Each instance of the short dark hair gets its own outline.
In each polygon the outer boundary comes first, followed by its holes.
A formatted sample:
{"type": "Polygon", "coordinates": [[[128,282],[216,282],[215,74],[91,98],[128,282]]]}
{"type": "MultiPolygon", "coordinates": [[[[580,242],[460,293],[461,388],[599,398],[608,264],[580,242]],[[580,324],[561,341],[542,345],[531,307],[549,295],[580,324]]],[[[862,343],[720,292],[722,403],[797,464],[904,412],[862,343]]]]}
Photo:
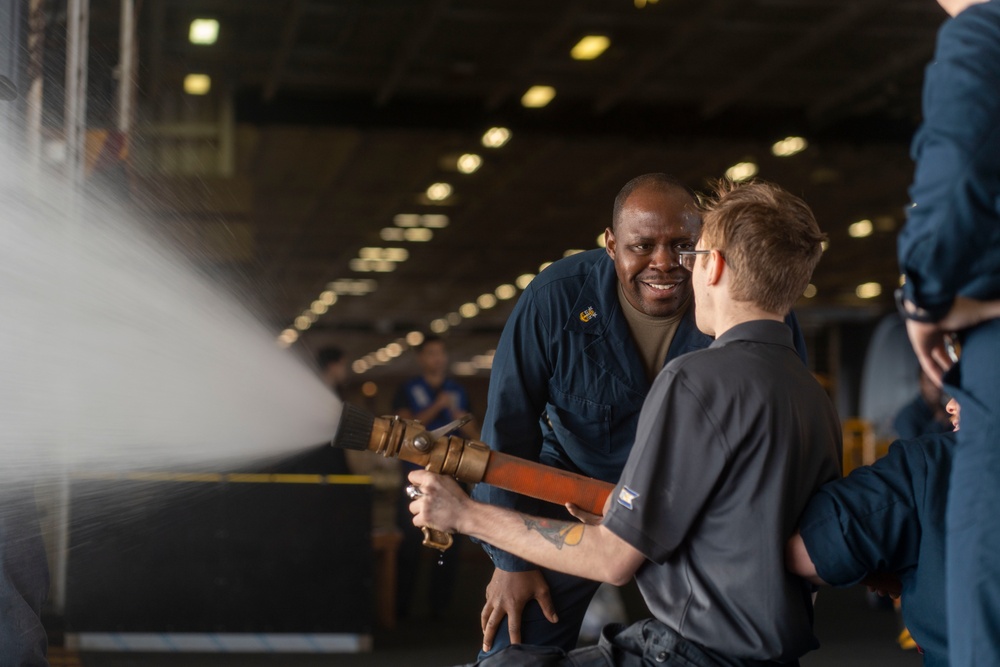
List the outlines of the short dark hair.
{"type": "Polygon", "coordinates": [[[691,197],[693,201],[697,202],[697,196],[692,189],[675,177],[664,173],[657,172],[640,175],[632,179],[621,188],[614,201],[611,227],[614,232],[622,209],[630,196],[639,188],[649,187],[655,190],[663,192],[681,191],[691,197]]]}
{"type": "Polygon", "coordinates": [[[704,249],[719,249],[732,273],[731,296],[738,301],[750,302],[769,312],[785,315],[803,293],[822,254],[822,242],[826,240],[809,206],[800,198],[771,183],[756,181],[738,184],[728,180],[721,180],[715,184],[715,196],[704,204],[702,239],[704,249]]]}
{"type": "Polygon", "coordinates": [[[340,362],[345,356],[344,352],[341,348],[334,346],[330,346],[321,349],[317,354],[317,363],[321,370],[325,370],[330,365],[340,362]]]}
{"type": "Polygon", "coordinates": [[[430,343],[440,343],[444,346],[444,339],[440,335],[433,333],[427,333],[418,345],[413,346],[413,349],[418,353],[422,352],[426,345],[430,343]]]}

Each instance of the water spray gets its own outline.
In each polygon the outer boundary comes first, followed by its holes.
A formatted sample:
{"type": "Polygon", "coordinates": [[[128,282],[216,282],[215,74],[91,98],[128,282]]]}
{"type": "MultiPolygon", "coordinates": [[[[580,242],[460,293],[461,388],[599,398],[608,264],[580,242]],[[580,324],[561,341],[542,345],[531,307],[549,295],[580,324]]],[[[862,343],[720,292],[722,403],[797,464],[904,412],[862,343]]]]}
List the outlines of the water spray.
{"type": "MultiPolygon", "coordinates": [[[[484,483],[538,499],[562,505],[571,503],[592,514],[603,515],[605,502],[615,485],[606,482],[491,450],[486,443],[450,434],[464,424],[464,420],[459,420],[430,432],[417,421],[394,416],[374,417],[354,406],[345,403],[336,434],[331,444],[337,448],[375,452],[387,458],[397,458],[419,465],[432,472],[451,476],[461,482],[484,483]]],[[[452,535],[425,527],[423,545],[444,551],[452,545],[452,535]]]]}

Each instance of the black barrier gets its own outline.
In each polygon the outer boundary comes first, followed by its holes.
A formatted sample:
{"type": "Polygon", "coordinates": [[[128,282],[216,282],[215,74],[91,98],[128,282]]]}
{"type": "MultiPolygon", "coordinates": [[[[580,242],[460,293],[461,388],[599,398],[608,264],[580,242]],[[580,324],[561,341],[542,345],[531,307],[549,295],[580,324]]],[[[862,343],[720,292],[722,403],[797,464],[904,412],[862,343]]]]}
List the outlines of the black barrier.
{"type": "Polygon", "coordinates": [[[67,632],[231,633],[372,633],[373,577],[371,534],[372,487],[364,477],[330,475],[246,474],[155,474],[98,478],[74,478],[70,484],[71,521],[66,593],[67,632]]]}

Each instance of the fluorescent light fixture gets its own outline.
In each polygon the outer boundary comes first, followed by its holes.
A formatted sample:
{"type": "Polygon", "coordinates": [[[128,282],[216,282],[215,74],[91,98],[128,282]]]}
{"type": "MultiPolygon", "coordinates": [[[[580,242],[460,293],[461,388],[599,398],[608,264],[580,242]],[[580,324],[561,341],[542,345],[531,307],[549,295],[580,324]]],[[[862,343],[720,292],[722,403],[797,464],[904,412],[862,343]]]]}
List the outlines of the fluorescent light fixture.
{"type": "Polygon", "coordinates": [[[775,142],[772,146],[772,154],[779,157],[788,157],[801,152],[808,147],[808,142],[803,137],[795,136],[789,136],[782,140],[775,142]]]}
{"type": "Polygon", "coordinates": [[[211,77],[206,74],[191,73],[185,76],[183,85],[185,93],[192,95],[206,95],[211,89],[211,77]]]}
{"type": "Polygon", "coordinates": [[[758,173],[758,168],[757,164],[751,161],[746,161],[735,164],[725,171],[726,177],[735,182],[742,182],[748,180],[753,177],[758,173]]]}
{"type": "Polygon", "coordinates": [[[457,160],[456,167],[461,173],[468,174],[474,173],[476,171],[481,167],[483,161],[480,155],[471,153],[467,153],[460,156],[457,160]]]}
{"type": "Polygon", "coordinates": [[[848,234],[854,238],[862,238],[870,236],[873,231],[873,225],[872,220],[864,219],[851,224],[848,229],[848,234]]]}
{"type": "Polygon", "coordinates": [[[362,247],[358,253],[358,258],[365,260],[383,260],[393,262],[401,262],[408,260],[409,252],[404,248],[389,247],[385,248],[373,247],[362,247]]]}
{"type": "Polygon", "coordinates": [[[803,293],[804,298],[812,298],[816,296],[818,290],[815,285],[810,283],[808,284],[803,293]]]}
{"type": "Polygon", "coordinates": [[[857,286],[856,291],[856,295],[860,298],[865,299],[869,299],[877,297],[882,293],[882,288],[880,284],[876,282],[869,282],[857,286]]]}
{"type": "Polygon", "coordinates": [[[427,214],[420,216],[420,223],[423,227],[431,229],[442,229],[447,227],[450,221],[448,216],[443,214],[427,214]]]}
{"type": "Polygon", "coordinates": [[[427,188],[426,193],[427,198],[432,201],[442,201],[451,196],[453,189],[450,184],[443,182],[437,182],[439,183],[434,183],[427,188]]]}
{"type": "Polygon", "coordinates": [[[420,226],[421,216],[417,214],[397,214],[393,219],[395,226],[405,228],[415,227],[420,226]]]}
{"type": "Polygon", "coordinates": [[[541,108],[547,106],[555,96],[556,92],[553,87],[544,85],[535,85],[528,89],[521,98],[521,105],[527,108],[541,108]]]}
{"type": "Polygon", "coordinates": [[[380,230],[380,238],[385,241],[392,242],[399,242],[404,241],[406,237],[405,234],[410,229],[404,229],[400,227],[387,227],[380,230]]]}
{"type": "Polygon", "coordinates": [[[217,41],[219,29],[219,23],[216,19],[200,18],[192,20],[189,30],[189,40],[192,44],[203,45],[209,45],[213,44],[217,41]]]}
{"type": "Polygon", "coordinates": [[[378,282],[373,279],[338,279],[327,284],[327,288],[336,294],[343,295],[359,296],[375,291],[378,282]]]}
{"type": "Polygon", "coordinates": [[[482,137],[482,145],[489,148],[499,148],[506,144],[511,139],[511,131],[504,127],[491,127],[486,131],[482,137]]]}
{"type": "Polygon", "coordinates": [[[582,38],[571,50],[570,54],[573,59],[578,60],[592,60],[600,56],[610,45],[610,40],[607,36],[601,35],[589,35],[582,38]]]}
{"type": "Polygon", "coordinates": [[[408,228],[404,230],[399,230],[403,232],[403,240],[410,242],[427,242],[433,239],[433,232],[431,229],[423,228],[408,228]]]}

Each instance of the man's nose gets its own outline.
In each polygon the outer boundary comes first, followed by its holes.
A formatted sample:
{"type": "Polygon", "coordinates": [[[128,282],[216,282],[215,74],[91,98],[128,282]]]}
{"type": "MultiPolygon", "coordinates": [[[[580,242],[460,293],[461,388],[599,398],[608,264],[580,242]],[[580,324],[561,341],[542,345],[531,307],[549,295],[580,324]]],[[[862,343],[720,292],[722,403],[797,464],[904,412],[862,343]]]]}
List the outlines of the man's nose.
{"type": "Polygon", "coordinates": [[[679,256],[674,248],[666,246],[658,246],[653,253],[651,264],[657,268],[668,269],[679,264],[679,256]]]}

